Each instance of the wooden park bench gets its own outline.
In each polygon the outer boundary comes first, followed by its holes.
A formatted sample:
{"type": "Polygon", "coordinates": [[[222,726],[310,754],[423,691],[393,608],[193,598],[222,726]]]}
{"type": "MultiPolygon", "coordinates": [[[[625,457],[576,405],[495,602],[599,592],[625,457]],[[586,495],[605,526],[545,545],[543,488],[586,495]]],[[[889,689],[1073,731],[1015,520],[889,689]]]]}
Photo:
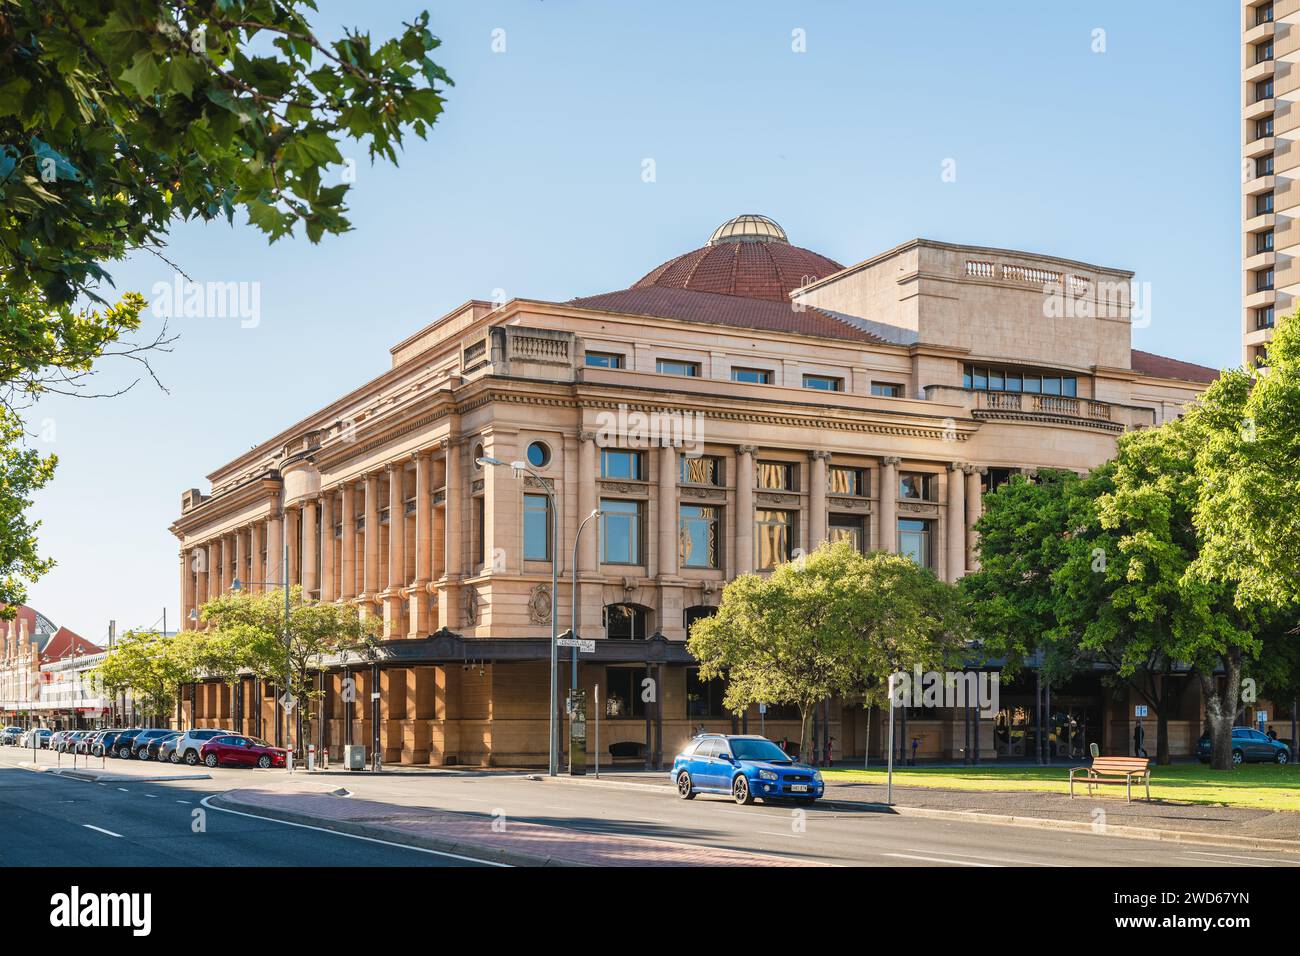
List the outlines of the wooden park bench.
{"type": "Polygon", "coordinates": [[[1076,774],[1087,774],[1078,779],[1088,787],[1088,796],[1092,795],[1093,787],[1108,784],[1122,784],[1126,786],[1126,799],[1131,802],[1132,796],[1132,784],[1135,779],[1146,786],[1146,799],[1150,801],[1150,781],[1149,758],[1117,756],[1096,756],[1089,767],[1076,767],[1069,770],[1070,795],[1073,799],[1076,774]]]}

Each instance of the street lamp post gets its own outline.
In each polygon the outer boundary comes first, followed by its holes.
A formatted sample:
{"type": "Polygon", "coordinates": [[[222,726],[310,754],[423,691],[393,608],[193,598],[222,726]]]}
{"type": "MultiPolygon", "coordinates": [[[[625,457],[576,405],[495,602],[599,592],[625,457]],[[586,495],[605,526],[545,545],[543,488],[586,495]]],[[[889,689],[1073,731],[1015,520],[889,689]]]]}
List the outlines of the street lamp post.
{"type": "MultiPolygon", "coordinates": [[[[292,699],[289,690],[292,673],[292,658],[290,632],[291,594],[289,579],[289,544],[286,538],[283,549],[282,568],[285,599],[284,616],[284,639],[286,655],[286,665],[283,692],[284,698],[292,699]]],[[[231,590],[238,593],[242,588],[242,583],[236,577],[231,584],[231,590]]],[[[288,759],[288,767],[291,773],[293,769],[293,754],[291,750],[288,759]]],[[[274,586],[274,582],[246,582],[263,586],[274,586]]],[[[289,731],[288,713],[285,717],[285,734],[289,731]]],[[[298,742],[298,734],[294,734],[295,748],[298,742]]],[[[283,698],[280,703],[283,712],[284,706],[283,698]]]]}
{"type": "Polygon", "coordinates": [[[548,746],[548,776],[556,777],[558,772],[558,730],[556,720],[558,705],[558,594],[559,518],[553,486],[524,460],[508,463],[492,457],[479,457],[475,461],[481,465],[511,468],[517,476],[521,473],[527,473],[537,480],[547,497],[552,531],[551,553],[552,575],[550,623],[551,627],[550,650],[550,692],[548,746]]]}
{"type": "MultiPolygon", "coordinates": [[[[573,638],[578,639],[578,610],[577,606],[578,596],[578,551],[583,530],[589,522],[600,517],[602,513],[599,509],[595,509],[581,521],[575,536],[571,564],[572,583],[571,588],[571,631],[573,638]]],[[[578,648],[576,644],[572,650],[571,689],[576,691],[578,684],[577,676],[578,658],[578,648]]]]}

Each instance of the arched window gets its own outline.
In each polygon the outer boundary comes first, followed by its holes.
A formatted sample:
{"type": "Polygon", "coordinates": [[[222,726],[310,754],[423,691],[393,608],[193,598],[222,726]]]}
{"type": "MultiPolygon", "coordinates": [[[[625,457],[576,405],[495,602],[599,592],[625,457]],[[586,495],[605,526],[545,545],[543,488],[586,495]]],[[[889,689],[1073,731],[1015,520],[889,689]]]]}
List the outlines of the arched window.
{"type": "Polygon", "coordinates": [[[704,605],[698,605],[685,608],[684,613],[684,625],[688,635],[692,626],[698,621],[712,616],[717,613],[717,607],[704,605]]]}
{"type": "Polygon", "coordinates": [[[647,635],[647,624],[648,620],[647,609],[639,605],[624,603],[607,605],[604,610],[606,637],[613,639],[645,639],[647,635]]]}

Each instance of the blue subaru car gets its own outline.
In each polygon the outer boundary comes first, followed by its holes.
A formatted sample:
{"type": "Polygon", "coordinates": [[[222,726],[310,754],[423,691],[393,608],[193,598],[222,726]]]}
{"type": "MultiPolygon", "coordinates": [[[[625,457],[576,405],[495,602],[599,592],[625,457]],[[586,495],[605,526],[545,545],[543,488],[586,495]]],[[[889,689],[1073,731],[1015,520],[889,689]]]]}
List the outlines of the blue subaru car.
{"type": "Polygon", "coordinates": [[[823,796],[824,786],[821,774],[813,767],[796,763],[776,744],[761,736],[705,734],[696,737],[675,757],[671,777],[681,799],[692,799],[698,793],[730,794],[737,804],[749,805],[758,797],[765,801],[788,800],[808,804],[823,796]]]}

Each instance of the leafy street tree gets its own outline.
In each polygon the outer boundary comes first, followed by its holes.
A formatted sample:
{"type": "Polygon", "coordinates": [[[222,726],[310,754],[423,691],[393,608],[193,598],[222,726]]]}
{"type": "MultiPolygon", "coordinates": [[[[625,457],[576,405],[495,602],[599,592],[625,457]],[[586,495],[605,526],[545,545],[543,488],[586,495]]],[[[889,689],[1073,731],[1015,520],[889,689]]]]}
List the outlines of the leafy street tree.
{"type": "Polygon", "coordinates": [[[288,641],[285,635],[285,597],[283,589],[257,593],[229,592],[203,605],[200,618],[210,626],[206,631],[196,633],[200,642],[212,642],[212,650],[199,657],[200,663],[213,668],[209,675],[231,682],[240,670],[246,670],[280,689],[282,696],[286,692],[296,720],[295,747],[302,750],[304,724],[316,718],[320,694],[313,686],[312,676],[324,657],[346,651],[357,651],[364,657],[371,653],[380,623],[376,618],[361,619],[356,608],[341,603],[303,604],[301,587],[291,587],[288,641]]]}
{"type": "Polygon", "coordinates": [[[800,754],[809,753],[812,709],[830,696],[869,692],[886,684],[890,673],[918,665],[929,670],[947,663],[962,647],[964,617],[956,590],[903,556],[876,553],[864,557],[846,542],[823,545],[804,558],[781,566],[769,576],[743,575],[726,586],[717,614],[693,625],[687,644],[705,679],[727,677],[724,705],[735,713],[756,702],[797,705],[801,714],[800,754]]]}
{"type": "MultiPolygon", "coordinates": [[[[355,153],[394,163],[408,133],[424,138],[442,111],[447,75],[429,56],[440,42],[428,29],[428,13],[419,13],[393,38],[377,40],[355,29],[322,41],[310,21],[311,0],[234,0],[219,3],[167,0],[0,0],[0,442],[11,451],[23,434],[16,409],[48,392],[93,397],[85,388],[97,359],[115,355],[149,368],[149,357],[173,341],[165,329],[139,343],[127,338],[141,329],[144,298],[129,291],[113,305],[102,296],[112,279],[105,267],[140,249],[158,255],[173,222],[192,219],[233,221],[238,210],[272,241],[294,233],[299,223],[310,242],[350,229],[345,204],[355,153]]],[[[21,604],[25,585],[50,567],[35,557],[35,527],[20,521],[0,524],[0,578],[8,583],[4,601],[21,604]]],[[[0,513],[22,513],[28,491],[45,483],[55,462],[40,458],[31,487],[0,484],[0,513]]]]}
{"type": "Polygon", "coordinates": [[[131,691],[137,711],[157,721],[167,720],[180,686],[194,679],[195,673],[188,636],[193,632],[168,637],[155,631],[128,631],[119,638],[104,660],[95,669],[94,674],[109,694],[131,691]]]}
{"type": "Polygon", "coordinates": [[[0,618],[12,619],[25,600],[27,582],[37,579],[52,566],[52,561],[40,557],[37,551],[36,533],[39,523],[27,519],[26,512],[32,502],[32,493],[43,487],[49,480],[56,464],[53,456],[43,457],[33,449],[21,447],[22,427],[16,418],[0,413],[0,618]]]}

